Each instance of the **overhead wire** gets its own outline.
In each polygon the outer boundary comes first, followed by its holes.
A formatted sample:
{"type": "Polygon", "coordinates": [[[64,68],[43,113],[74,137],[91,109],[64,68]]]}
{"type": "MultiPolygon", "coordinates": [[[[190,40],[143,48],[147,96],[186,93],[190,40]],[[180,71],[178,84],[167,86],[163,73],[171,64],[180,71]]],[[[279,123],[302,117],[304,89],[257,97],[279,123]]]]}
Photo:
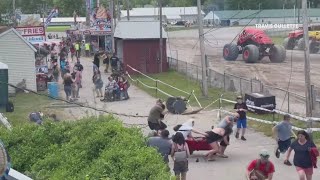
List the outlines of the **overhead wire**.
{"type": "Polygon", "coordinates": [[[39,93],[34,91],[27,88],[21,88],[9,83],[4,82],[0,81],[0,84],[5,84],[16,89],[21,89],[19,90],[27,91],[31,93],[36,95],[41,96],[47,97],[58,101],[64,102],[68,104],[76,105],[80,107],[91,109],[96,111],[105,113],[115,115],[127,117],[131,117],[144,118],[149,117],[145,115],[138,115],[138,112],[136,115],[132,115],[123,113],[119,113],[105,110],[96,108],[91,106],[81,104],[81,103],[67,101],[67,100],[60,98],[53,97],[46,94],[39,93]]]}

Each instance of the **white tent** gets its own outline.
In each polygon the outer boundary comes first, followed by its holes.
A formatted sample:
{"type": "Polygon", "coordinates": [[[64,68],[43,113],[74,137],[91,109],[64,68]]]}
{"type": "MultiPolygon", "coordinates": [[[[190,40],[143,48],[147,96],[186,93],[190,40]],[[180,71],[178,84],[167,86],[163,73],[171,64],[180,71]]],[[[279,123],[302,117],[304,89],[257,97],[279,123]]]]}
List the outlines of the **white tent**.
{"type": "Polygon", "coordinates": [[[211,11],[205,16],[204,21],[206,24],[212,24],[213,21],[213,19],[215,24],[220,24],[220,18],[215,14],[211,11]]]}

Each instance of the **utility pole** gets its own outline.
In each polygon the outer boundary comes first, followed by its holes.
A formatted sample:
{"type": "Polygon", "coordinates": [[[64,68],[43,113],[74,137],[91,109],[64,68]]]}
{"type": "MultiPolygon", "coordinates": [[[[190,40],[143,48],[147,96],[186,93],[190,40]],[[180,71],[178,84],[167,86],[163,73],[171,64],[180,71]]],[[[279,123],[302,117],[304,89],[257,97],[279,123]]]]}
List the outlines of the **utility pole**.
{"type": "Polygon", "coordinates": [[[121,11],[120,4],[119,0],[117,0],[117,17],[118,21],[121,21],[121,11]]]}
{"type": "Polygon", "coordinates": [[[111,0],[109,3],[111,4],[109,5],[111,13],[110,12],[111,16],[111,31],[112,47],[112,51],[115,52],[115,48],[114,45],[115,47],[114,36],[115,27],[114,20],[114,0],[111,0]]]}
{"type": "MultiPolygon", "coordinates": [[[[91,1],[88,5],[87,3],[86,11],[87,9],[86,16],[86,25],[88,29],[90,26],[90,16],[92,7],[91,6],[91,1]]],[[[73,14],[73,16],[76,16],[76,14],[73,14]]],[[[75,24],[76,26],[76,21],[75,24]]]]}
{"type": "MultiPolygon", "coordinates": [[[[303,26],[304,35],[305,45],[305,52],[304,50],[305,62],[304,66],[305,68],[305,82],[306,92],[305,90],[306,98],[306,117],[312,117],[312,106],[311,89],[310,70],[310,60],[309,43],[308,24],[309,20],[308,13],[308,7],[307,0],[302,0],[303,26]]],[[[310,120],[308,126],[310,128],[312,127],[312,123],[310,120]]]]}
{"type": "Polygon", "coordinates": [[[129,0],[125,1],[127,2],[127,20],[130,21],[130,11],[129,13],[130,8],[130,4],[129,0]]]}
{"type": "Polygon", "coordinates": [[[202,73],[202,92],[205,97],[209,96],[208,95],[207,77],[206,76],[207,67],[206,66],[204,41],[203,23],[203,19],[201,11],[201,0],[197,0],[198,11],[198,15],[199,31],[200,49],[201,55],[202,73]]]}
{"type": "Polygon", "coordinates": [[[14,15],[13,22],[14,20],[13,24],[15,28],[17,25],[16,17],[16,13],[15,0],[13,0],[13,17],[14,15]]]}
{"type": "Polygon", "coordinates": [[[159,14],[160,18],[159,16],[160,26],[160,40],[159,44],[160,58],[159,72],[162,73],[162,69],[163,53],[163,44],[162,25],[163,27],[162,22],[162,0],[157,1],[159,2],[159,14]]]}
{"type": "Polygon", "coordinates": [[[298,19],[297,18],[298,22],[297,20],[298,24],[300,24],[300,6],[298,4],[298,0],[295,0],[295,4],[298,12],[297,11],[297,15],[298,19]]]}

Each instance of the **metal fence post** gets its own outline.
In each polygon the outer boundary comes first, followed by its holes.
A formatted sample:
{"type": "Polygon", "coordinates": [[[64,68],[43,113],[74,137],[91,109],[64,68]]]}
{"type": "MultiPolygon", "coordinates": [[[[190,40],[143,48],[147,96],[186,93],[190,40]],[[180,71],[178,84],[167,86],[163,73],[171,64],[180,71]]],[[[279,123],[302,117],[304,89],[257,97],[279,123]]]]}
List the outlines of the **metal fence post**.
{"type": "Polygon", "coordinates": [[[197,68],[197,82],[199,82],[198,71],[199,70],[198,66],[196,66],[197,68]]]}
{"type": "Polygon", "coordinates": [[[224,70],[224,91],[226,91],[226,83],[225,80],[226,82],[225,78],[226,74],[224,70]]]}
{"type": "Polygon", "coordinates": [[[155,81],[156,85],[156,90],[155,88],[156,92],[156,98],[158,98],[158,80],[155,81]]]}
{"type": "Polygon", "coordinates": [[[179,72],[179,60],[177,60],[177,72],[179,72]]]}
{"type": "Polygon", "coordinates": [[[288,90],[288,113],[290,113],[290,92],[288,90]]]}
{"type": "Polygon", "coordinates": [[[250,80],[251,84],[251,94],[253,91],[253,83],[252,79],[250,80]]]}
{"type": "Polygon", "coordinates": [[[240,80],[240,94],[242,97],[242,86],[241,79],[243,78],[239,78],[240,80]]]}
{"type": "Polygon", "coordinates": [[[188,63],[186,61],[186,75],[188,79],[188,63]]]}

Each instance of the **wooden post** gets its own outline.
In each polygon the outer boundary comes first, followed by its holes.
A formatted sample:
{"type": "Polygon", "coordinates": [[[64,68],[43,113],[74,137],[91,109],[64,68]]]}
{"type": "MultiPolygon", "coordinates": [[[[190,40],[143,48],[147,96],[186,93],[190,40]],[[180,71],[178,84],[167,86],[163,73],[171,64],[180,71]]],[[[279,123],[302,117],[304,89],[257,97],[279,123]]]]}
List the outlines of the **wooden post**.
{"type": "Polygon", "coordinates": [[[201,0],[197,0],[198,14],[199,33],[200,45],[201,58],[202,70],[202,92],[205,97],[209,96],[208,95],[208,87],[206,77],[206,68],[207,70],[205,59],[205,52],[204,39],[203,24],[203,20],[201,6],[201,0]]]}

